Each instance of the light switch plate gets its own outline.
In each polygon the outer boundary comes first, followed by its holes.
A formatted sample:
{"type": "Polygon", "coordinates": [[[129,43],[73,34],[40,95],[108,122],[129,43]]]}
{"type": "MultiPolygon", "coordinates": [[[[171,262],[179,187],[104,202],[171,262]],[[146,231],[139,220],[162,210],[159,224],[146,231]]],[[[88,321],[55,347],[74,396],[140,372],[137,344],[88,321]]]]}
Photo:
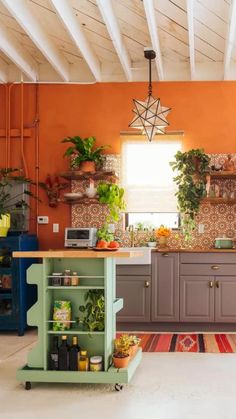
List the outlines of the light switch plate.
{"type": "Polygon", "coordinates": [[[59,224],[57,223],[53,223],[53,233],[58,233],[59,231],[59,224]]]}
{"type": "Polygon", "coordinates": [[[205,228],[204,224],[201,224],[201,222],[198,226],[198,232],[199,234],[203,234],[204,232],[204,228],[205,230],[204,226],[205,228]]]}

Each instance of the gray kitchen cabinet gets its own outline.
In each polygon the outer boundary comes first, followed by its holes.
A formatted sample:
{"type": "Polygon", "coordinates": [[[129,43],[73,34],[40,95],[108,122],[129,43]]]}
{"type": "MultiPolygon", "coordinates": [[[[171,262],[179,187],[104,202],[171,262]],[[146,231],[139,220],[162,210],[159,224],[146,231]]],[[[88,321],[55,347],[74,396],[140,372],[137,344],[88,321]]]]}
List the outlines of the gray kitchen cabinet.
{"type": "Polygon", "coordinates": [[[116,288],[116,294],[118,298],[123,298],[124,302],[123,308],[117,316],[117,321],[125,323],[130,322],[135,323],[150,322],[151,318],[150,314],[151,286],[151,265],[117,265],[116,288]]]}
{"type": "Polygon", "coordinates": [[[181,255],[180,260],[180,321],[187,322],[203,322],[232,323],[236,322],[236,254],[218,253],[186,253],[181,255]]]}
{"type": "Polygon", "coordinates": [[[214,277],[202,276],[180,276],[180,321],[187,322],[214,322],[214,277]]]}
{"type": "Polygon", "coordinates": [[[152,305],[151,320],[155,322],[179,322],[179,253],[172,253],[164,252],[162,253],[152,253],[152,305]]]}

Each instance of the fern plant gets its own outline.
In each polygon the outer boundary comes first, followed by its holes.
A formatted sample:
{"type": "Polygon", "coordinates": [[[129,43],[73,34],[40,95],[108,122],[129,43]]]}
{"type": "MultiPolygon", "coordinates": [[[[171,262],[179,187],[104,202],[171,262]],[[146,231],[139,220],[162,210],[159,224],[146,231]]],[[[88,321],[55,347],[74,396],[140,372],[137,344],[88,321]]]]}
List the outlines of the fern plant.
{"type": "Polygon", "coordinates": [[[71,143],[74,145],[69,147],[63,155],[70,158],[72,157],[71,162],[71,168],[75,168],[79,167],[80,163],[84,161],[94,161],[97,166],[101,165],[103,159],[102,152],[104,149],[110,147],[106,145],[95,148],[94,147],[96,140],[94,136],[87,137],[83,139],[78,136],[68,137],[62,140],[62,143],[71,143]]]}

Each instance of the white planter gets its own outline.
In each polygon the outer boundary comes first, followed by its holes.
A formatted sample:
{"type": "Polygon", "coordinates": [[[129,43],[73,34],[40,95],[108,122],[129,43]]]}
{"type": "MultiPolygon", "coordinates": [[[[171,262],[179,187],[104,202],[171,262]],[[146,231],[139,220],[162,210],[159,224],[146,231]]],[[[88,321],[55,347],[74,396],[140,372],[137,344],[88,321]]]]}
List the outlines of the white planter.
{"type": "Polygon", "coordinates": [[[149,242],[147,243],[148,247],[150,247],[154,248],[158,245],[157,244],[156,242],[149,242]]]}

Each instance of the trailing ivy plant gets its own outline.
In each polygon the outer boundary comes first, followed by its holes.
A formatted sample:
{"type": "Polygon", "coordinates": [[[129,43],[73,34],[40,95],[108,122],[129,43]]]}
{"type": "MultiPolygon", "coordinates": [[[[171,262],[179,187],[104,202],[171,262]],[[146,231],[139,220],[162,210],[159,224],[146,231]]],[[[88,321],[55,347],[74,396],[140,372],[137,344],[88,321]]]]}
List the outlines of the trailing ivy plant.
{"type": "Polygon", "coordinates": [[[109,213],[107,217],[107,222],[110,223],[119,222],[120,212],[121,211],[125,209],[124,193],[124,189],[113,183],[108,183],[102,182],[98,185],[97,190],[97,191],[99,198],[99,202],[102,203],[107,204],[109,209],[109,213]]]}
{"type": "Polygon", "coordinates": [[[170,164],[173,170],[179,173],[173,178],[179,188],[176,194],[178,202],[178,208],[181,214],[181,226],[185,241],[190,242],[192,238],[192,234],[195,227],[195,218],[199,211],[201,200],[206,194],[206,176],[209,172],[209,166],[210,158],[205,154],[203,149],[193,149],[186,152],[178,151],[175,156],[175,161],[171,162],[170,164]]]}
{"type": "Polygon", "coordinates": [[[78,318],[79,323],[81,323],[87,330],[92,331],[104,331],[105,308],[104,291],[97,289],[95,290],[90,290],[85,293],[84,299],[86,304],[79,306],[79,310],[82,314],[82,318],[80,315],[78,318]]]}

